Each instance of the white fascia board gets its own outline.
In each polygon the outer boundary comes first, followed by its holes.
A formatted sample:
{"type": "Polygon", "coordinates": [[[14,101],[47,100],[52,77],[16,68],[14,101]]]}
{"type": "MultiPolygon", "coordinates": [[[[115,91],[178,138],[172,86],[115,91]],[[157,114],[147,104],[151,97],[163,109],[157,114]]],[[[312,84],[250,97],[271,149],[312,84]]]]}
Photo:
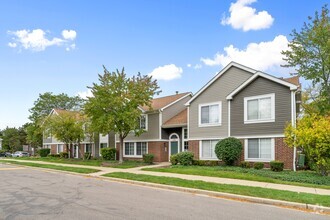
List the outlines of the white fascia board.
{"type": "Polygon", "coordinates": [[[187,106],[203,92],[221,76],[229,69],[232,67],[236,67],[240,69],[242,69],[253,74],[257,72],[258,71],[240,64],[232,61],[225,67],[216,75],[205,85],[185,104],[187,106]]]}
{"type": "Polygon", "coordinates": [[[297,90],[298,88],[297,86],[293,84],[277,78],[273,76],[260,72],[258,72],[252,76],[242,84],[238,87],[225,98],[228,100],[234,99],[233,98],[233,96],[237,94],[237,93],[243,89],[252,82],[259,76],[267,79],[282,85],[286,86],[290,88],[290,90],[297,90]]]}
{"type": "Polygon", "coordinates": [[[192,94],[190,91],[189,93],[178,99],[170,103],[164,107],[159,110],[162,111],[167,108],[171,106],[185,98],[192,95],[192,94]]]}

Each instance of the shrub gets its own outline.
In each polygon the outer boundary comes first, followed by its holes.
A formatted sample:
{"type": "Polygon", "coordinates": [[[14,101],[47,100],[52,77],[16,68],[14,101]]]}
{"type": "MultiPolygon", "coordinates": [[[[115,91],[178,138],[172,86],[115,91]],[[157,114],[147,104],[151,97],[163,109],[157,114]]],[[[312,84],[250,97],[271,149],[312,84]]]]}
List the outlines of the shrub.
{"type": "Polygon", "coordinates": [[[271,170],[277,172],[283,171],[284,165],[285,164],[281,161],[271,161],[270,164],[271,170]]]}
{"type": "Polygon", "coordinates": [[[255,169],[259,170],[264,168],[264,163],[262,162],[255,162],[254,165],[254,169],[255,169]]]}
{"type": "Polygon", "coordinates": [[[241,162],[240,166],[243,168],[250,168],[250,163],[246,161],[242,161],[244,162],[241,162]]]}
{"type": "Polygon", "coordinates": [[[193,160],[192,164],[198,166],[217,166],[219,165],[219,161],[209,160],[193,160]]]}
{"type": "Polygon", "coordinates": [[[170,161],[172,165],[177,165],[178,163],[178,154],[175,154],[170,156],[170,161]]]}
{"type": "Polygon", "coordinates": [[[222,140],[217,143],[215,149],[216,156],[217,156],[219,160],[223,160],[224,161],[226,165],[233,165],[236,160],[240,157],[242,150],[242,146],[241,141],[236,138],[230,137],[222,140]]]}
{"type": "Polygon", "coordinates": [[[59,158],[61,156],[58,154],[50,154],[46,157],[55,158],[59,158]]]}
{"type": "Polygon", "coordinates": [[[188,165],[192,165],[193,160],[194,156],[195,155],[191,152],[187,152],[189,151],[185,152],[181,152],[177,154],[177,159],[179,164],[182,165],[186,166],[188,165]]]}
{"type": "Polygon", "coordinates": [[[154,156],[153,154],[144,154],[143,157],[143,162],[149,164],[153,164],[154,156]]]}
{"type": "Polygon", "coordinates": [[[40,157],[47,157],[48,154],[50,154],[50,149],[48,148],[43,148],[38,150],[38,155],[39,153],[40,157]]]}
{"type": "Polygon", "coordinates": [[[84,159],[87,160],[91,159],[91,153],[89,152],[85,152],[84,155],[84,159]]]}
{"type": "Polygon", "coordinates": [[[66,152],[60,152],[59,156],[60,154],[60,158],[68,158],[68,153],[66,152]]]}
{"type": "Polygon", "coordinates": [[[101,151],[102,158],[105,160],[115,160],[116,156],[116,149],[114,148],[102,148],[101,151]]]}

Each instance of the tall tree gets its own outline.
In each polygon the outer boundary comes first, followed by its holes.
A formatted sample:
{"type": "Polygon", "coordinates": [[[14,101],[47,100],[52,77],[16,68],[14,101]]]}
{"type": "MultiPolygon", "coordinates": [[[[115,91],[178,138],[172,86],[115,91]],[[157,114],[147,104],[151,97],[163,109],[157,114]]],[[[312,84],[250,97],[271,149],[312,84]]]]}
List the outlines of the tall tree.
{"type": "Polygon", "coordinates": [[[8,127],[2,131],[2,135],[1,138],[3,139],[2,146],[3,150],[13,152],[24,149],[22,148],[26,143],[26,133],[23,127],[18,128],[10,128],[8,127]]]}
{"type": "Polygon", "coordinates": [[[143,106],[147,106],[151,107],[151,100],[159,88],[156,80],[153,80],[151,76],[142,76],[139,72],[137,75],[130,78],[126,76],[123,68],[121,72],[117,70],[113,72],[109,72],[104,66],[104,74],[99,76],[99,84],[93,83],[93,87],[88,87],[92,90],[93,97],[89,97],[84,108],[85,112],[91,121],[91,126],[97,131],[103,134],[107,134],[111,131],[114,131],[119,137],[120,142],[119,159],[120,164],[123,160],[123,148],[124,140],[130,132],[134,131],[137,136],[141,134],[144,130],[140,128],[137,122],[141,115],[141,111],[139,107],[143,106]]]}
{"type": "Polygon", "coordinates": [[[54,137],[60,141],[65,143],[67,151],[71,157],[72,148],[73,144],[78,144],[79,147],[81,142],[85,136],[84,126],[86,122],[86,118],[78,112],[70,111],[63,111],[58,115],[53,115],[47,118],[43,126],[43,130],[49,130],[54,137]]]}
{"type": "Polygon", "coordinates": [[[299,32],[294,29],[291,34],[293,38],[289,45],[289,49],[281,52],[285,56],[284,60],[288,63],[283,67],[295,67],[298,75],[312,81],[313,86],[320,85],[320,96],[318,103],[321,107],[321,113],[326,113],[330,110],[330,23],[329,10],[326,5],[322,7],[321,15],[315,11],[315,18],[308,17],[309,22],[304,24],[302,28],[299,32]],[[326,112],[322,112],[322,108],[326,110],[326,112]]]}
{"type": "Polygon", "coordinates": [[[29,144],[34,147],[38,147],[42,145],[42,137],[43,135],[41,126],[46,116],[48,116],[52,109],[57,108],[55,109],[60,109],[74,111],[80,111],[84,103],[84,100],[78,96],[71,97],[64,93],[58,94],[54,94],[50,92],[47,92],[43,94],[39,94],[38,99],[34,102],[34,106],[29,110],[30,114],[29,118],[32,122],[26,127],[27,135],[27,139],[29,144]]]}

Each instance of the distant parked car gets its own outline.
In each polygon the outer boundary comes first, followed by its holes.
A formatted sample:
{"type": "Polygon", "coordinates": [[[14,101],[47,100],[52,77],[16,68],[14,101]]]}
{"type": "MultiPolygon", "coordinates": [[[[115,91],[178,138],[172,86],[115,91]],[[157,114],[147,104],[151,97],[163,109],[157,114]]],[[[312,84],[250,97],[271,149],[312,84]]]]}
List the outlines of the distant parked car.
{"type": "Polygon", "coordinates": [[[5,157],[12,157],[12,153],[8,152],[5,152],[5,157]]]}
{"type": "Polygon", "coordinates": [[[0,152],[0,157],[5,157],[6,155],[6,153],[4,152],[0,152]]]}
{"type": "Polygon", "coordinates": [[[16,151],[13,155],[12,153],[12,157],[28,157],[31,155],[27,152],[20,151],[16,151]]]}

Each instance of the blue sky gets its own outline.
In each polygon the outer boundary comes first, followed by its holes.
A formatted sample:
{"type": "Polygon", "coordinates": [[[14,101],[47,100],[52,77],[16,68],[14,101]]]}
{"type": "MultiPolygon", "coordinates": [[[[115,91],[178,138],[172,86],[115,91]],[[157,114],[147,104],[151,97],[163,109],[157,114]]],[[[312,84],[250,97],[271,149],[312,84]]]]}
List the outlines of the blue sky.
{"type": "Polygon", "coordinates": [[[86,95],[87,91],[86,87],[97,81],[98,73],[102,73],[102,64],[110,70],[124,67],[129,76],[137,73],[150,74],[157,78],[162,91],[161,96],[173,94],[177,91],[182,92],[190,91],[194,93],[199,89],[229,62],[233,60],[262,71],[281,77],[288,77],[291,70],[279,67],[283,63],[279,51],[286,48],[287,42],[291,39],[289,35],[294,28],[299,30],[308,16],[313,16],[327,1],[278,0],[274,1],[264,0],[205,0],[201,1],[183,0],[161,0],[157,1],[147,0],[88,1],[70,0],[61,1],[25,0],[1,0],[0,8],[0,129],[10,126],[20,126],[28,121],[29,110],[40,93],[48,92],[86,95]]]}

